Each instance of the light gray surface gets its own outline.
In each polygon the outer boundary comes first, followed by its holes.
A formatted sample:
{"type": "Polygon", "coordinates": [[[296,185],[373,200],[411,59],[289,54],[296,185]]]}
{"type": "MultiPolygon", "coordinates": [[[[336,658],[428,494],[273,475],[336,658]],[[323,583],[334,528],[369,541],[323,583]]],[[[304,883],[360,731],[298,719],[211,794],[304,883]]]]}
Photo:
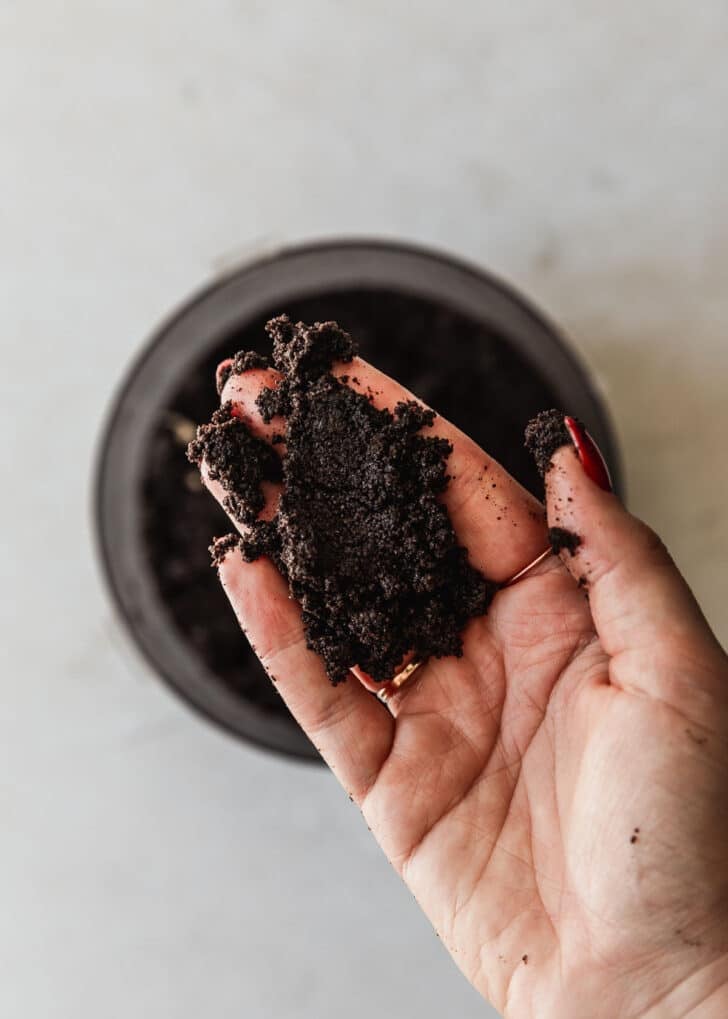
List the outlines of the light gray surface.
{"type": "Polygon", "coordinates": [[[474,1017],[489,1014],[458,974],[372,842],[357,813],[327,775],[247,751],[199,722],[167,694],[119,642],[89,544],[89,470],[100,418],[121,372],[151,326],[186,293],[244,253],[287,240],[350,233],[383,234],[444,246],[513,279],[563,324],[604,382],[624,441],[632,506],[665,536],[724,642],[728,637],[726,432],[728,211],[726,134],[728,10],[721,0],[692,5],[669,0],[490,3],[296,3],[43,1],[0,5],[0,285],[3,589],[0,599],[1,1015],[29,1019],[296,1017],[474,1017]]]}

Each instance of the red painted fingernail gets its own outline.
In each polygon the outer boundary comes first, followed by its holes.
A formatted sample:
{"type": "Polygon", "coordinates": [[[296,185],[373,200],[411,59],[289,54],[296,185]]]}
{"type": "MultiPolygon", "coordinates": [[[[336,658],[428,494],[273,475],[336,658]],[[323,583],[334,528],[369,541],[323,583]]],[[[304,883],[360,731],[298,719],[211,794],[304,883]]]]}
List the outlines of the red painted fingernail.
{"type": "Polygon", "coordinates": [[[218,364],[216,371],[216,387],[219,396],[230,375],[233,362],[233,358],[227,358],[218,364]]]}
{"type": "Polygon", "coordinates": [[[587,476],[603,490],[609,492],[613,490],[610,475],[605,461],[597,445],[581,423],[571,416],[564,417],[564,423],[576,449],[578,457],[587,476]]]}

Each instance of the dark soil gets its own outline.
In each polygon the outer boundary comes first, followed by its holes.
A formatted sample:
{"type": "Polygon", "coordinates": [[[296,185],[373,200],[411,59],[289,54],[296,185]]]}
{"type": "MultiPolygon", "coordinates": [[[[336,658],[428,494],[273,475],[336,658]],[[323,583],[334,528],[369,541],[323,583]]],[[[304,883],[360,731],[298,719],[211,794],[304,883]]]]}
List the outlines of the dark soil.
{"type": "Polygon", "coordinates": [[[188,458],[199,467],[204,456],[208,464],[210,481],[220,481],[226,492],[224,507],[234,518],[242,523],[253,523],[264,506],[264,498],[261,486],[263,481],[277,482],[282,479],[280,460],[270,445],[251,434],[243,421],[236,417],[232,406],[228,404],[214,412],[210,423],[201,425],[197,431],[196,438],[188,444],[188,458]]]}
{"type": "Polygon", "coordinates": [[[220,370],[217,376],[217,390],[220,395],[230,375],[234,373],[239,374],[245,371],[255,368],[264,368],[268,366],[269,361],[267,357],[259,352],[254,350],[240,351],[225,367],[220,370]]]}
{"type": "MultiPolygon", "coordinates": [[[[461,633],[469,618],[484,613],[496,588],[468,563],[467,550],[459,546],[446,509],[438,497],[448,485],[446,462],[453,449],[447,440],[428,434],[436,415],[413,400],[399,403],[393,412],[375,408],[369,398],[330,374],[333,362],[350,362],[357,352],[353,338],[333,322],[294,325],[285,315],[268,322],[266,330],[273,343],[272,365],[282,376],[277,388],[264,388],[257,401],[264,421],[286,418],[285,449],[281,463],[271,447],[250,435],[230,403],[214,414],[211,424],[201,426],[189,449],[190,460],[199,466],[204,459],[212,478],[220,480],[227,493],[225,506],[251,529],[240,542],[243,558],[250,562],[265,553],[276,564],[300,606],[308,648],[318,653],[333,684],[344,680],[354,664],[379,682],[393,678],[408,651],[417,659],[463,654],[461,633]],[[280,479],[282,465],[283,488],[278,511],[272,522],[255,520],[263,504],[261,481],[280,479]]],[[[244,353],[235,357],[234,368],[249,363],[244,353]]]]}
{"type": "Polygon", "coordinates": [[[567,550],[573,557],[576,551],[582,543],[581,537],[577,534],[561,527],[551,527],[548,531],[548,535],[552,551],[556,556],[563,550],[567,550]]]}
{"type": "Polygon", "coordinates": [[[564,412],[553,409],[540,412],[529,422],[525,430],[525,446],[534,458],[539,473],[543,478],[551,466],[552,457],[556,451],[566,445],[571,445],[571,439],[564,423],[564,412]]]}
{"type": "Polygon", "coordinates": [[[240,545],[240,535],[237,532],[233,533],[229,533],[221,537],[215,538],[209,548],[212,565],[218,568],[222,562],[230,551],[234,549],[238,549],[240,545]]]}
{"type": "MultiPolygon", "coordinates": [[[[528,421],[542,408],[557,403],[555,394],[529,363],[487,327],[444,306],[407,294],[361,289],[286,302],[291,318],[307,321],[335,319],[358,339],[362,355],[399,381],[480,443],[532,492],[540,495],[541,483],[535,467],[520,438],[528,421]]],[[[144,487],[144,531],[148,546],[151,571],[182,639],[232,690],[271,713],[287,715],[287,711],[242,634],[214,571],[210,569],[208,547],[212,538],[230,531],[229,520],[202,487],[196,469],[187,463],[184,452],[197,424],[210,418],[217,405],[214,383],[216,365],[236,349],[259,347],[262,353],[271,353],[262,326],[279,309],[269,308],[236,333],[226,336],[201,360],[169,405],[162,409],[148,449],[144,487]]]]}

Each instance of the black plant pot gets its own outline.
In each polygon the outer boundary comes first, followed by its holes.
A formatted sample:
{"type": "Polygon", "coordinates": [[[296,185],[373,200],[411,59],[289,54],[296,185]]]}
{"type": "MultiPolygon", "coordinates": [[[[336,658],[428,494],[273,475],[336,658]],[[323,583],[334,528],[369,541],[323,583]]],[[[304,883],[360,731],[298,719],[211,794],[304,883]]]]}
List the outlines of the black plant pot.
{"type": "Polygon", "coordinates": [[[622,487],[617,447],[608,416],[589,376],[557,331],[516,292],[483,272],[446,256],[400,244],[366,241],[342,241],[290,248],[245,266],[193,297],[156,331],[129,372],[114,402],[101,444],[96,478],[96,516],[100,555],[114,601],[131,636],[160,676],[192,706],[236,735],[255,744],[302,759],[319,760],[317,752],[284,707],[238,629],[206,558],[209,539],[230,529],[221,512],[198,486],[196,476],[184,459],[184,447],[194,423],[207,419],[216,402],[213,379],[214,364],[241,347],[266,347],[262,327],[267,318],[284,311],[308,321],[335,318],[361,340],[362,354],[398,379],[473,436],[529,488],[539,487],[533,467],[522,447],[523,428],[533,413],[553,405],[583,419],[606,455],[617,491],[622,487]]]}

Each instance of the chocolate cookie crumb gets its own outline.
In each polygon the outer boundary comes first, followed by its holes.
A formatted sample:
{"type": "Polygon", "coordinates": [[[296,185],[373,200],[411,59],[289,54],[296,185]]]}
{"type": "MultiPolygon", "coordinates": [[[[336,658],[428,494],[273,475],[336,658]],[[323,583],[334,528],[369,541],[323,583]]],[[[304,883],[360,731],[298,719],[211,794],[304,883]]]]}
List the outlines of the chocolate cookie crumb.
{"type": "Polygon", "coordinates": [[[449,483],[445,465],[452,448],[446,439],[421,435],[421,429],[431,428],[436,415],[412,400],[398,404],[393,413],[373,407],[367,397],[342,384],[330,371],[333,361],[350,362],[357,350],[352,337],[333,322],[295,325],[281,315],[265,327],[273,341],[273,365],[282,377],[276,389],[263,389],[256,402],[266,422],[279,415],[286,417],[285,449],[282,464],[274,450],[250,434],[245,424],[224,407],[199,433],[189,452],[195,462],[205,459],[211,476],[221,480],[236,516],[251,525],[240,545],[245,559],[268,555],[288,582],[291,593],[300,603],[308,646],[321,656],[333,684],[344,680],[355,664],[377,681],[390,679],[409,650],[420,658],[463,654],[461,632],[470,618],[484,613],[497,588],[468,563],[467,550],[459,546],[446,510],[438,498],[449,483]],[[283,479],[278,515],[270,522],[257,519],[263,504],[261,481],[283,479]]]}
{"type": "Polygon", "coordinates": [[[573,557],[577,549],[582,543],[581,537],[575,533],[561,527],[553,527],[548,529],[548,536],[552,551],[556,555],[565,548],[573,557]]]}
{"type": "Polygon", "coordinates": [[[550,468],[553,454],[560,448],[571,443],[571,439],[564,423],[564,413],[555,409],[540,412],[528,425],[525,431],[525,446],[533,456],[540,474],[544,476],[550,468]]]}
{"type": "Polygon", "coordinates": [[[240,535],[235,533],[228,533],[230,534],[215,538],[209,548],[211,558],[213,566],[219,567],[226,556],[232,549],[240,547],[240,535]]]}

